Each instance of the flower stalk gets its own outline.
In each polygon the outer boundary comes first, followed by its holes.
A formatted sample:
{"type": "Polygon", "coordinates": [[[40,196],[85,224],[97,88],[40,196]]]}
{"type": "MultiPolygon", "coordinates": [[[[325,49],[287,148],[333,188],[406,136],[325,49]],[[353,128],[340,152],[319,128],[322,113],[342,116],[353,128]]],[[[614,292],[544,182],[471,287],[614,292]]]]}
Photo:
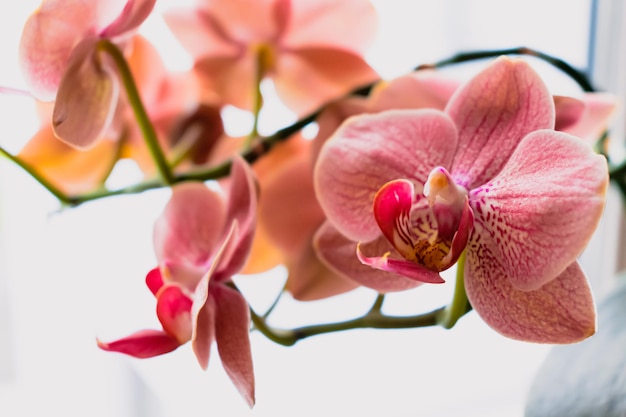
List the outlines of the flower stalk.
{"type": "Polygon", "coordinates": [[[146,144],[153,159],[159,173],[165,185],[169,185],[173,184],[173,175],[167,160],[159,143],[157,135],[143,104],[132,74],[127,62],[122,53],[117,46],[108,40],[104,39],[98,42],[97,48],[111,57],[115,63],[127,94],[128,100],[144,138],[146,144]]]}

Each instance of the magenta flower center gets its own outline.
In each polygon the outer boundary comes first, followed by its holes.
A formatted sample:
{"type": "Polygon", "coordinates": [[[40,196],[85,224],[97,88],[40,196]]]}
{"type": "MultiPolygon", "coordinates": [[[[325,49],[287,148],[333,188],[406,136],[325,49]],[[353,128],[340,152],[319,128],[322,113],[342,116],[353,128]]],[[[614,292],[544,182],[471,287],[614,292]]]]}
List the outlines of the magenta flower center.
{"type": "Polygon", "coordinates": [[[456,184],[446,169],[442,167],[437,167],[431,171],[424,186],[417,186],[411,181],[402,179],[391,181],[385,184],[377,193],[374,200],[374,215],[383,234],[398,252],[407,260],[415,262],[433,271],[440,271],[448,268],[455,262],[465,246],[471,225],[464,213],[469,209],[467,203],[467,189],[456,184]],[[461,241],[454,241],[461,226],[463,230],[461,241]]]}

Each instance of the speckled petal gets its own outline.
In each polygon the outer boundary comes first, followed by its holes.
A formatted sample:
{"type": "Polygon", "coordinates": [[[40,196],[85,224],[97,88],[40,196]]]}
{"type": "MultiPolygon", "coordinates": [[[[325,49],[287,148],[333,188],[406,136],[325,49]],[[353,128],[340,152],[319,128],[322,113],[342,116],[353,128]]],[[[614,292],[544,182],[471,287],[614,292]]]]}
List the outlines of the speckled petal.
{"type": "Polygon", "coordinates": [[[557,277],[545,285],[533,291],[522,291],[514,288],[507,276],[505,270],[498,263],[499,259],[496,254],[483,250],[478,257],[476,252],[468,251],[468,255],[465,276],[465,284],[468,298],[474,309],[489,326],[506,337],[529,342],[548,343],[572,343],[580,341],[592,335],[595,331],[595,309],[592,295],[586,277],[576,262],[570,265],[557,277]]]}
{"type": "Polygon", "coordinates": [[[459,147],[450,171],[458,184],[470,189],[487,181],[500,171],[519,143],[529,133],[536,130],[553,128],[555,115],[553,98],[537,73],[524,60],[502,57],[497,59],[456,92],[446,107],[446,111],[458,127],[459,147]]]}
{"type": "Polygon", "coordinates": [[[503,170],[497,177],[480,187],[470,191],[470,203],[481,229],[472,234],[472,245],[486,248],[499,259],[512,285],[522,290],[536,289],[553,279],[575,260],[582,251],[591,237],[602,214],[608,181],[607,164],[605,158],[596,154],[580,139],[561,132],[545,130],[532,133],[523,140],[503,170]]]}

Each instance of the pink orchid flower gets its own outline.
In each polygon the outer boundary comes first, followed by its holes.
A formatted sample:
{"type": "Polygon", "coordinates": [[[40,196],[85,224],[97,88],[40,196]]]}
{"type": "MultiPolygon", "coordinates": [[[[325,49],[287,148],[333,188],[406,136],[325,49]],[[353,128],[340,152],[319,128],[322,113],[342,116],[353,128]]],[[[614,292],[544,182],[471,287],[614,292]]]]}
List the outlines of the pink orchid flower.
{"type": "Polygon", "coordinates": [[[108,39],[122,48],[138,27],[149,15],[152,10],[156,0],[92,0],[44,0],[37,11],[30,16],[23,29],[19,50],[23,72],[34,96],[43,101],[56,100],[52,118],[55,135],[76,148],[89,148],[104,134],[112,120],[119,95],[119,87],[114,66],[103,54],[98,54],[97,47],[98,40],[108,39]]]}
{"type": "Polygon", "coordinates": [[[243,267],[250,249],[254,231],[256,208],[256,190],[251,168],[240,158],[236,158],[232,165],[228,202],[220,192],[211,190],[201,183],[189,182],[174,186],[171,198],[154,228],[154,244],[159,266],[148,273],[146,283],[157,299],[156,311],[163,330],[143,330],[112,342],[98,342],[99,347],[105,350],[119,352],[140,358],[152,357],[169,352],[189,341],[202,369],[207,369],[211,347],[215,341],[225,370],[245,400],[252,406],[254,402],[254,377],[249,337],[250,314],[247,302],[240,293],[228,285],[232,276],[243,267]]]}
{"type": "Polygon", "coordinates": [[[196,70],[201,76],[208,89],[216,91],[226,103],[246,109],[252,109],[257,73],[273,79],[278,94],[287,105],[300,115],[315,109],[322,103],[346,93],[354,88],[378,79],[378,75],[361,56],[375,33],[376,15],[374,8],[367,0],[320,0],[316,1],[300,0],[198,0],[195,7],[172,10],[165,15],[166,21],[173,32],[193,56],[196,70]],[[349,28],[344,22],[351,22],[349,28]]]}
{"type": "Polygon", "coordinates": [[[577,137],[554,130],[555,116],[554,101],[542,81],[526,62],[503,57],[492,63],[453,95],[444,110],[398,110],[350,118],[322,148],[315,170],[315,190],[328,219],[316,236],[319,253],[329,265],[363,284],[384,292],[401,290],[410,285],[406,282],[442,282],[439,272],[454,265],[464,250],[466,254],[464,269],[465,284],[469,302],[488,325],[507,337],[536,342],[567,343],[581,340],[595,332],[595,310],[588,283],[576,260],[592,235],[602,213],[608,180],[606,161],[577,137]]]}

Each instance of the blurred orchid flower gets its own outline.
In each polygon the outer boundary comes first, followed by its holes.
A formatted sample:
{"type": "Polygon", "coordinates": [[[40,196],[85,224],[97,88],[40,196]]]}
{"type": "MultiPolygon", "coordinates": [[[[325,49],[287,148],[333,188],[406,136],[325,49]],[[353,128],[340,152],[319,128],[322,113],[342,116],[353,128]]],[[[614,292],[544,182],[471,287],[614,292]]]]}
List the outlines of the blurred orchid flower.
{"type": "Polygon", "coordinates": [[[119,87],[115,67],[104,54],[99,54],[97,50],[98,40],[107,39],[123,48],[138,27],[149,15],[152,10],[156,0],[96,0],[92,1],[78,0],[44,0],[38,9],[28,19],[23,29],[19,50],[23,72],[34,96],[43,101],[55,101],[52,123],[55,135],[72,146],[83,149],[93,146],[102,136],[112,121],[119,95],[119,87]]]}
{"type": "Polygon", "coordinates": [[[252,171],[241,158],[236,158],[232,164],[228,201],[219,192],[211,190],[201,183],[188,182],[173,186],[172,196],[154,229],[154,244],[159,266],[147,274],[146,283],[157,299],[156,312],[164,330],[144,330],[112,342],[98,342],[99,347],[105,350],[119,352],[140,358],[152,357],[169,352],[189,341],[202,368],[207,369],[212,343],[216,343],[223,366],[236,387],[250,406],[254,404],[254,379],[249,337],[250,314],[247,302],[239,292],[228,285],[233,275],[241,270],[249,253],[254,231],[256,210],[256,190],[252,171]]]}
{"type": "Polygon", "coordinates": [[[454,93],[443,112],[435,110],[398,110],[351,118],[323,146],[314,172],[316,194],[328,220],[316,235],[318,250],[325,262],[360,283],[383,292],[402,290],[423,282],[442,282],[439,272],[453,265],[464,250],[467,257],[464,272],[467,295],[474,309],[492,328],[509,337],[534,342],[567,343],[586,338],[595,331],[595,310],[588,283],[576,260],[592,235],[602,213],[608,180],[607,162],[576,137],[554,130],[555,116],[554,100],[541,80],[526,62],[500,57],[454,93]]]}
{"type": "Polygon", "coordinates": [[[259,76],[272,78],[279,96],[296,113],[301,114],[314,110],[324,102],[346,93],[355,88],[378,79],[378,75],[361,57],[376,29],[376,12],[368,0],[321,0],[317,1],[299,0],[198,0],[194,7],[175,9],[165,13],[166,22],[194,59],[195,67],[208,89],[216,91],[225,103],[245,109],[252,109],[255,84],[259,76]],[[344,24],[348,20],[352,23],[349,28],[344,24]]]}

